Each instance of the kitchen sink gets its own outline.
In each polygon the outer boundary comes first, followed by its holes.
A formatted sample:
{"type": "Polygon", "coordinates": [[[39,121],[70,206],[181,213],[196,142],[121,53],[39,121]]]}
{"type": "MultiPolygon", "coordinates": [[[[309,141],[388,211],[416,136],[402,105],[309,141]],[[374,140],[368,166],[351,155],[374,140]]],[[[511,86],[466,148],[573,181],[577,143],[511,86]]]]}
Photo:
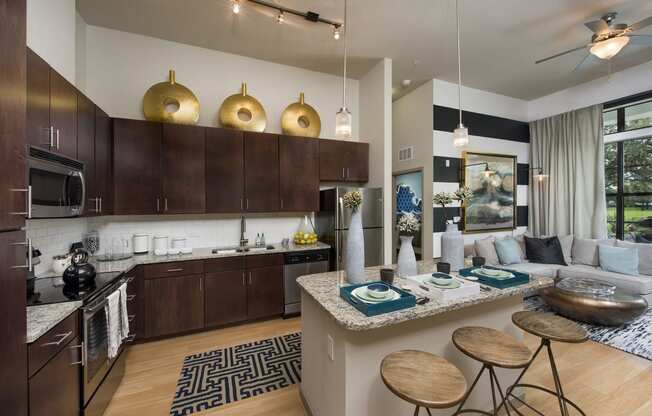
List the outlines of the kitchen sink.
{"type": "Polygon", "coordinates": [[[268,245],[264,247],[250,246],[233,246],[217,248],[212,250],[212,253],[220,255],[225,254],[232,254],[248,252],[258,252],[270,250],[273,250],[275,247],[271,245],[268,245]]]}

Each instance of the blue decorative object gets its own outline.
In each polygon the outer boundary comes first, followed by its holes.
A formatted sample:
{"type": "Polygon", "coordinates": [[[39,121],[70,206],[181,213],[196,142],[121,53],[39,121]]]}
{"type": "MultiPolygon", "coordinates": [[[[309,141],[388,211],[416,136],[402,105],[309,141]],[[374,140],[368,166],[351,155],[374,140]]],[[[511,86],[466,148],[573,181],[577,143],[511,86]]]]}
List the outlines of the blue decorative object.
{"type": "Polygon", "coordinates": [[[630,275],[638,275],[639,258],[638,256],[638,248],[626,248],[610,246],[600,244],[598,247],[599,251],[599,262],[602,269],[606,271],[630,275]]]}
{"type": "Polygon", "coordinates": [[[398,184],[396,191],[397,214],[413,213],[420,216],[422,213],[422,199],[416,197],[416,195],[409,185],[403,184],[398,184]]]}
{"type": "Polygon", "coordinates": [[[392,285],[387,285],[393,290],[399,294],[401,297],[395,300],[372,304],[366,303],[354,297],[351,292],[359,287],[375,284],[384,284],[383,282],[377,281],[348,286],[344,286],[340,288],[340,297],[342,298],[358,310],[367,316],[374,316],[399,310],[410,308],[416,306],[416,297],[409,293],[392,285]]]}
{"type": "Polygon", "coordinates": [[[464,277],[472,276],[478,278],[478,282],[482,284],[500,289],[503,289],[529,283],[529,276],[528,274],[509,269],[488,266],[484,266],[485,269],[503,270],[512,273],[515,277],[504,279],[498,279],[472,273],[473,270],[478,269],[474,267],[466,268],[459,270],[459,274],[464,277]]]}
{"type": "Polygon", "coordinates": [[[501,264],[505,265],[521,263],[522,259],[522,252],[519,244],[513,237],[507,237],[503,238],[496,239],[494,243],[495,247],[497,253],[501,264]]]}

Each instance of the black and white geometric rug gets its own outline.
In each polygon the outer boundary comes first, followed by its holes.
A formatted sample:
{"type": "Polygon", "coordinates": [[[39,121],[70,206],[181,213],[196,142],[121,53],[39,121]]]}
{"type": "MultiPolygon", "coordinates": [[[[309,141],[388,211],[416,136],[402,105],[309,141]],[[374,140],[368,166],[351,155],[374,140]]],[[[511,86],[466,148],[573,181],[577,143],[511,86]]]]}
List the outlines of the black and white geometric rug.
{"type": "Polygon", "coordinates": [[[176,416],[187,415],[290,386],[300,382],[301,346],[301,332],[213,351],[187,356],[184,361],[171,410],[169,415],[176,416]]]}
{"type": "MultiPolygon", "coordinates": [[[[612,327],[588,324],[581,322],[577,322],[586,329],[589,335],[589,339],[632,354],[651,360],[652,360],[652,308],[646,311],[641,317],[630,323],[617,327],[612,327]]],[[[543,301],[539,296],[533,296],[528,298],[524,299],[524,305],[526,310],[535,310],[548,312],[552,311],[543,301]]]]}

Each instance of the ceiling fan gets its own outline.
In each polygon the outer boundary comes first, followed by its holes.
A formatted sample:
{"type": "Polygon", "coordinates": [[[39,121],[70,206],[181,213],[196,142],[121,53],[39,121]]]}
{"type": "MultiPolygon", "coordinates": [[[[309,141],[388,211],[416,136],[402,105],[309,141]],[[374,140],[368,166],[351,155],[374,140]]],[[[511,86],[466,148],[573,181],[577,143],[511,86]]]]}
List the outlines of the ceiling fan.
{"type": "Polygon", "coordinates": [[[631,33],[648,26],[652,25],[652,16],[631,25],[621,23],[615,24],[617,13],[611,12],[604,15],[598,20],[587,22],[584,25],[593,32],[591,40],[588,44],[559,53],[535,62],[537,64],[545,62],[582,49],[589,49],[586,55],[575,68],[574,71],[578,70],[590,55],[594,55],[598,58],[605,60],[609,60],[616,56],[623,48],[629,44],[638,45],[652,45],[652,35],[643,35],[631,33]]]}

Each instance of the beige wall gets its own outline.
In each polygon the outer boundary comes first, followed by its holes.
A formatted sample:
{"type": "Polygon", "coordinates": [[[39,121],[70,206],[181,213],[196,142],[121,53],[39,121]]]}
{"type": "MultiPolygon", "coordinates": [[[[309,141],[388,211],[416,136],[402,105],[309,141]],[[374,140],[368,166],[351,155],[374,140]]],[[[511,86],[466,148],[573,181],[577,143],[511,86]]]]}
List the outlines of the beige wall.
{"type": "Polygon", "coordinates": [[[381,60],[366,74],[360,80],[359,90],[360,106],[360,140],[370,142],[370,154],[369,159],[370,179],[367,186],[383,188],[384,232],[384,263],[391,263],[392,237],[392,164],[391,160],[392,148],[392,61],[386,58],[381,60]]]}
{"type": "Polygon", "coordinates": [[[433,162],[433,82],[429,81],[407,95],[402,97],[393,103],[392,165],[393,174],[411,170],[422,169],[424,186],[423,193],[423,239],[422,248],[424,255],[424,260],[428,258],[427,253],[433,253],[433,215],[431,198],[432,192],[433,162]],[[405,146],[414,146],[414,160],[399,162],[398,157],[399,149],[405,146]]]}

